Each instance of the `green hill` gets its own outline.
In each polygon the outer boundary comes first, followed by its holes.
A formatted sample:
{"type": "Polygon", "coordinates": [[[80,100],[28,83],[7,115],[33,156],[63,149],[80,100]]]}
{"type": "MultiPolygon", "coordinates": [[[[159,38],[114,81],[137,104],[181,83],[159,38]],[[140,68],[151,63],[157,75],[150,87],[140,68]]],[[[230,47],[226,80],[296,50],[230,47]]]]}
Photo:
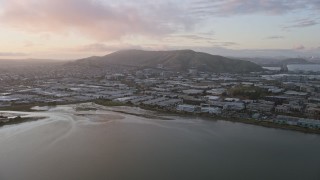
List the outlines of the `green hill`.
{"type": "Polygon", "coordinates": [[[121,51],[118,51],[102,57],[91,57],[79,60],[71,63],[75,65],[90,66],[101,67],[111,65],[116,65],[131,66],[139,68],[145,68],[150,67],[154,68],[160,65],[164,68],[177,71],[186,71],[191,68],[195,68],[201,71],[223,73],[223,72],[236,73],[242,73],[258,71],[262,71],[262,67],[258,65],[248,61],[230,59],[222,56],[213,55],[205,53],[192,51],[192,50],[161,51],[154,51],[132,50],[125,50],[121,51]]]}

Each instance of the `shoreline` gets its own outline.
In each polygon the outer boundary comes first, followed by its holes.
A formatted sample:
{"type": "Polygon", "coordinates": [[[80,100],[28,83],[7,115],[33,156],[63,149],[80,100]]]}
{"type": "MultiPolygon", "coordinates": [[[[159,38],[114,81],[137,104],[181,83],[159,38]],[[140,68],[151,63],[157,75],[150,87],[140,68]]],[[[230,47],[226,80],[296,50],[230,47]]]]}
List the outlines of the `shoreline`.
{"type": "MultiPolygon", "coordinates": [[[[264,121],[252,119],[231,118],[219,116],[215,116],[208,114],[193,113],[181,112],[150,107],[143,106],[139,106],[131,105],[126,103],[118,104],[109,103],[105,104],[97,101],[87,101],[85,102],[61,103],[60,103],[55,106],[64,105],[76,104],[89,103],[93,103],[100,106],[107,107],[117,107],[121,106],[126,107],[137,107],[146,110],[152,111],[159,114],[141,114],[137,113],[127,112],[123,110],[109,110],[117,113],[121,113],[136,116],[153,119],[166,120],[173,120],[167,117],[162,117],[168,115],[177,116],[196,117],[205,118],[208,120],[219,120],[231,122],[238,123],[248,124],[262,127],[279,129],[286,130],[294,131],[309,134],[320,134],[320,129],[313,129],[290,125],[284,124],[278,124],[268,121],[264,121]]],[[[0,108],[0,111],[4,111],[8,110],[10,111],[33,112],[41,112],[41,110],[34,110],[30,108],[37,106],[49,106],[46,104],[25,104],[27,105],[9,106],[11,107],[0,108]]],[[[0,122],[0,127],[7,125],[17,124],[32,121],[43,119],[43,117],[26,117],[21,120],[13,122],[8,122],[4,124],[0,122]]],[[[55,107],[54,105],[50,107],[55,107]]]]}
{"type": "Polygon", "coordinates": [[[5,126],[12,125],[21,124],[23,123],[36,121],[41,120],[46,118],[44,117],[20,117],[22,118],[17,118],[6,121],[7,122],[0,121],[0,128],[4,127],[5,126]]]}
{"type": "MultiPolygon", "coordinates": [[[[287,130],[304,133],[309,134],[319,134],[320,136],[320,129],[313,129],[290,125],[284,124],[278,124],[268,121],[264,121],[252,119],[231,118],[219,116],[213,116],[209,114],[191,113],[185,112],[181,112],[156,108],[151,107],[130,105],[127,103],[123,103],[123,106],[132,107],[138,107],[145,110],[150,110],[158,113],[162,113],[166,115],[175,115],[191,117],[195,117],[208,118],[208,120],[221,120],[231,122],[247,124],[263,127],[269,128],[273,128],[278,129],[287,130]]],[[[102,104],[104,103],[98,104],[100,103],[95,102],[96,104],[107,107],[115,107],[117,106],[107,105],[102,104]]],[[[121,112],[119,113],[123,113],[125,112],[121,112]]],[[[134,113],[131,115],[135,115],[134,113]]]]}
{"type": "MultiPolygon", "coordinates": [[[[145,110],[150,110],[154,111],[158,113],[163,113],[167,115],[175,115],[191,117],[196,117],[205,118],[209,120],[214,120],[218,121],[219,120],[231,122],[238,123],[248,124],[258,126],[269,128],[271,128],[287,130],[304,133],[311,134],[319,134],[320,136],[320,129],[313,129],[290,125],[282,124],[278,124],[268,121],[264,121],[252,119],[231,118],[219,116],[213,116],[209,114],[191,113],[166,110],[161,109],[157,108],[153,108],[141,106],[133,106],[135,107],[139,107],[145,110]]],[[[127,106],[130,107],[132,106],[127,106]]]]}

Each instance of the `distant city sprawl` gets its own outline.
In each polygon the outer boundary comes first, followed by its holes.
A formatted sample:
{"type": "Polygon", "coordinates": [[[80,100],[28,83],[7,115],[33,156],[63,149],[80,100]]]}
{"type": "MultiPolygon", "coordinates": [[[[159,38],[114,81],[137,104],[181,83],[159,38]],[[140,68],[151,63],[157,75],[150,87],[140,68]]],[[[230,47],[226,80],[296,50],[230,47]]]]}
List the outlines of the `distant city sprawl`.
{"type": "Polygon", "coordinates": [[[285,127],[299,127],[307,129],[320,129],[320,75],[315,72],[311,73],[282,72],[288,69],[272,70],[242,74],[220,73],[201,72],[195,68],[191,68],[184,72],[176,72],[159,65],[153,68],[138,68],[118,66],[111,66],[107,68],[94,67],[86,68],[79,66],[53,65],[51,66],[41,65],[32,67],[4,69],[0,75],[1,92],[0,105],[2,109],[21,108],[38,105],[47,106],[53,106],[59,104],[68,104],[82,102],[93,102],[104,105],[127,105],[168,112],[208,116],[213,118],[240,121],[266,126],[285,127]]]}

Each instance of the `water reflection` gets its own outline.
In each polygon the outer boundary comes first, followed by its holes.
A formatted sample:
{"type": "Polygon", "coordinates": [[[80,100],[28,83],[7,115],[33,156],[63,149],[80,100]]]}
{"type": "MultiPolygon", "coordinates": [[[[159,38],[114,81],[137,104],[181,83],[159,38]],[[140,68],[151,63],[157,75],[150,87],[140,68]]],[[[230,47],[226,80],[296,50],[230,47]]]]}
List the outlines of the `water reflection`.
{"type": "Polygon", "coordinates": [[[141,179],[247,179],[320,179],[319,169],[320,157],[320,136],[288,131],[222,121],[212,121],[181,117],[170,117],[175,120],[166,121],[159,119],[150,119],[101,109],[97,111],[76,111],[74,107],[60,106],[49,111],[29,113],[30,116],[45,116],[49,118],[43,120],[0,128],[0,180],[43,179],[141,179]]]}

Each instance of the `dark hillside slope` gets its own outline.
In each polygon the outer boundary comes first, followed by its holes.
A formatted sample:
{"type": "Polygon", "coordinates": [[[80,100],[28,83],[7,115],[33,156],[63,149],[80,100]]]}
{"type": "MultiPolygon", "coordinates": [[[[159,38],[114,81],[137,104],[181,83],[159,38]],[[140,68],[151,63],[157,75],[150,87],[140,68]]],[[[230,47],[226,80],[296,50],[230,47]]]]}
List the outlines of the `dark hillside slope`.
{"type": "Polygon", "coordinates": [[[186,71],[191,68],[196,68],[201,71],[214,72],[220,73],[224,72],[235,73],[262,71],[262,68],[258,65],[248,61],[230,59],[222,56],[212,55],[205,53],[197,52],[190,50],[164,51],[153,51],[131,50],[123,50],[101,57],[91,57],[79,60],[70,64],[77,65],[90,66],[101,67],[111,65],[118,65],[140,67],[152,67],[154,68],[160,65],[164,68],[179,71],[186,71]]]}

